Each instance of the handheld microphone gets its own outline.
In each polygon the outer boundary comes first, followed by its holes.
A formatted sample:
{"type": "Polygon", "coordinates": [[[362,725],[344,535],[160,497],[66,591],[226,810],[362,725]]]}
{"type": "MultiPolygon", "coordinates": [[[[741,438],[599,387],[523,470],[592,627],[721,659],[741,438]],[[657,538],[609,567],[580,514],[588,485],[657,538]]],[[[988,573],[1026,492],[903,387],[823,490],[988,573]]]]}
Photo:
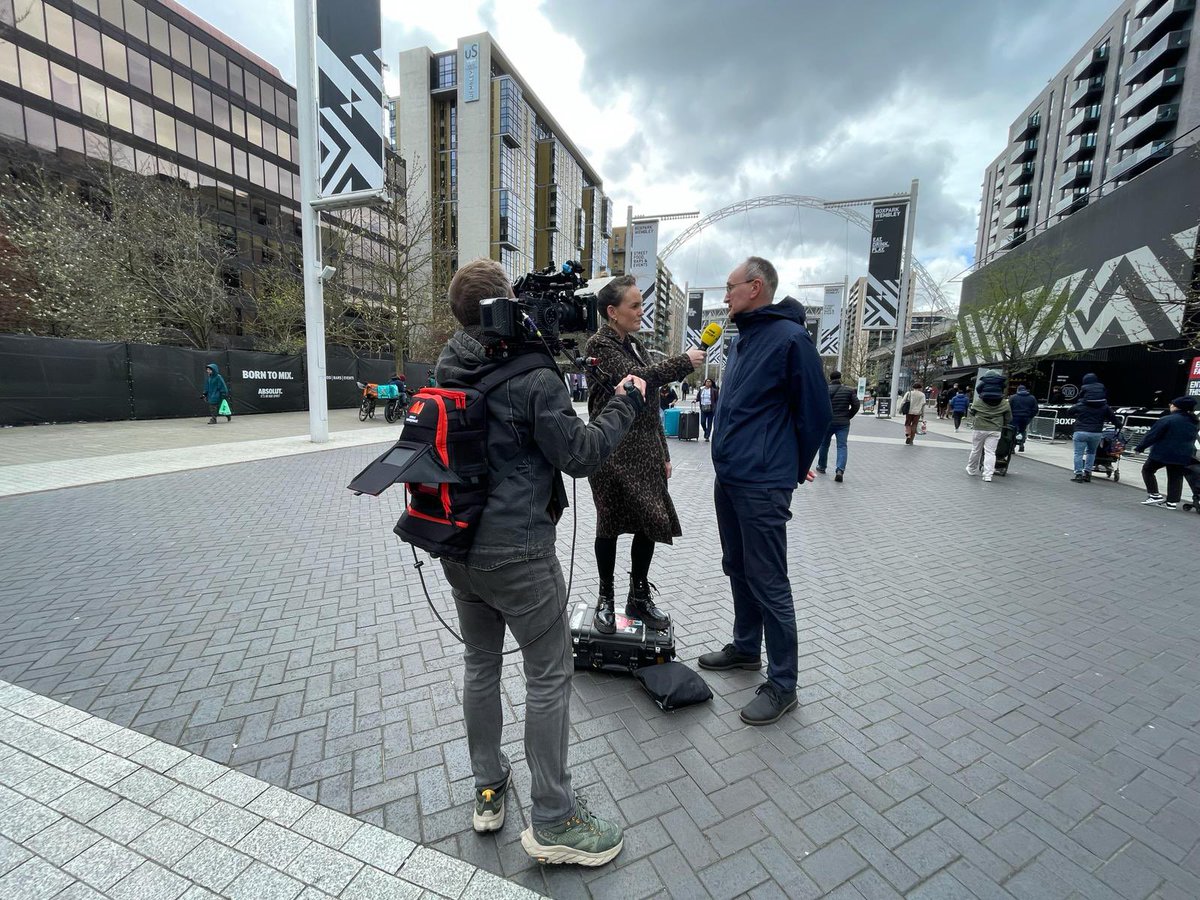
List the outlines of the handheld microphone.
{"type": "Polygon", "coordinates": [[[715,344],[721,336],[723,331],[722,327],[716,322],[710,322],[704,329],[700,337],[699,348],[706,349],[715,344]]]}
{"type": "Polygon", "coordinates": [[[598,368],[600,361],[598,357],[575,357],[574,362],[575,366],[579,368],[598,368]]]}

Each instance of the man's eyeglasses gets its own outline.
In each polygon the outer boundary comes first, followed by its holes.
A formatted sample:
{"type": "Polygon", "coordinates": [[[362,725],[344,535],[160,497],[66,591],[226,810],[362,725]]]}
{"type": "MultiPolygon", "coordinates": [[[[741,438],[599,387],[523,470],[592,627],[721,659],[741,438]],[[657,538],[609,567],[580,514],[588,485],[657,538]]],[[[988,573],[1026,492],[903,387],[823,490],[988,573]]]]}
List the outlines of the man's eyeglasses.
{"type": "Polygon", "coordinates": [[[731,284],[726,282],[725,289],[726,294],[732,293],[733,289],[737,286],[744,284],[749,284],[759,279],[753,278],[744,281],[731,284]]]}

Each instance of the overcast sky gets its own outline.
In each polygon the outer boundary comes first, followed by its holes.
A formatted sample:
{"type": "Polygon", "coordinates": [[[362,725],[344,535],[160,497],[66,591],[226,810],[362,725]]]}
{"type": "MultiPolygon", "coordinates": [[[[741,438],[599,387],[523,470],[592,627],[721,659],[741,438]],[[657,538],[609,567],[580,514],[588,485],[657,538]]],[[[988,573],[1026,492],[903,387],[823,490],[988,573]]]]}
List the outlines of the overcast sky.
{"type": "MultiPolygon", "coordinates": [[[[1009,124],[1115,9],[1115,0],[1009,0],[983,3],[946,0],[675,0],[669,3],[644,0],[491,0],[487,2],[382,0],[384,60],[394,68],[399,51],[418,46],[449,50],[460,36],[487,29],[600,174],[621,224],[630,203],[638,215],[697,210],[707,215],[741,200],[780,193],[839,199],[907,191],[911,178],[920,178],[916,253],[953,303],[960,287],[951,281],[972,263],[982,171],[1004,149],[1009,124]]],[[[751,253],[769,257],[780,270],[781,290],[815,303],[819,296],[794,288],[799,283],[834,281],[865,274],[868,234],[827,212],[778,208],[736,214],[703,231],[667,260],[680,283],[722,285],[732,265],[751,253]]],[[[294,83],[293,0],[182,0],[183,4],[274,64],[294,83]]],[[[663,224],[659,248],[689,222],[663,224]]]]}

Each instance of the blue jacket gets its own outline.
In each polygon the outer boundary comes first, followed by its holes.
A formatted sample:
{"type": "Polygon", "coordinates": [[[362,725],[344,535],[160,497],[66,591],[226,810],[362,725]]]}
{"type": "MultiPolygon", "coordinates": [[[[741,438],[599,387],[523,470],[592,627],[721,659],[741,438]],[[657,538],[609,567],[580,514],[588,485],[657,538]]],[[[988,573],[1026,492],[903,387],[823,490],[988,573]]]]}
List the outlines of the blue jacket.
{"type": "Polygon", "coordinates": [[[1104,399],[1084,401],[1077,403],[1069,409],[1067,414],[1075,418],[1074,432],[1096,433],[1102,432],[1106,421],[1118,426],[1121,424],[1104,399]]]}
{"type": "Polygon", "coordinates": [[[216,364],[208,364],[206,368],[212,372],[207,376],[204,387],[203,392],[208,403],[215,404],[229,397],[228,388],[216,364]]]}
{"type": "Polygon", "coordinates": [[[1104,385],[1100,382],[1095,374],[1089,373],[1083,376],[1081,383],[1081,388],[1078,395],[1078,399],[1080,402],[1092,400],[1106,400],[1106,390],[1104,385]]]}
{"type": "Polygon", "coordinates": [[[965,413],[969,406],[970,401],[965,392],[959,392],[950,399],[949,404],[952,411],[956,413],[965,413]]]}
{"type": "Polygon", "coordinates": [[[725,485],[753,488],[793,488],[804,481],[833,418],[828,389],[819,358],[805,324],[804,306],[789,297],[779,302],[733,316],[739,334],[730,351],[723,379],[721,400],[715,416],[712,457],[717,478],[725,485]]]}
{"type": "Polygon", "coordinates": [[[1138,453],[1149,447],[1149,459],[1169,464],[1188,465],[1197,454],[1195,447],[1200,420],[1192,413],[1179,410],[1161,417],[1143,437],[1135,449],[1138,453]]]}
{"type": "Polygon", "coordinates": [[[1013,416],[1013,424],[1019,428],[1028,424],[1037,415],[1039,408],[1036,398],[1025,388],[1019,388],[1017,392],[1009,398],[1013,416]]]}

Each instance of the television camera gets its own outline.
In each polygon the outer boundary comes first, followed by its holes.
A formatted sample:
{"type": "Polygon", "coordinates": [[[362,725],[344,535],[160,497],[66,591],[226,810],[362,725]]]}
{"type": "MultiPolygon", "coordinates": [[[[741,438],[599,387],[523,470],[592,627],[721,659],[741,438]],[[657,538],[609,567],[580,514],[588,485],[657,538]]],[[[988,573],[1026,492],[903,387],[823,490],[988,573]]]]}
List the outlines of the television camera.
{"type": "Polygon", "coordinates": [[[509,352],[519,352],[527,340],[539,341],[555,356],[577,349],[577,339],[563,336],[575,333],[594,332],[597,328],[597,307],[594,295],[577,296],[577,291],[587,285],[580,262],[568,261],[556,270],[554,265],[521,276],[513,285],[514,298],[494,298],[483,300],[480,305],[481,328],[485,336],[501,342],[509,352]]]}

